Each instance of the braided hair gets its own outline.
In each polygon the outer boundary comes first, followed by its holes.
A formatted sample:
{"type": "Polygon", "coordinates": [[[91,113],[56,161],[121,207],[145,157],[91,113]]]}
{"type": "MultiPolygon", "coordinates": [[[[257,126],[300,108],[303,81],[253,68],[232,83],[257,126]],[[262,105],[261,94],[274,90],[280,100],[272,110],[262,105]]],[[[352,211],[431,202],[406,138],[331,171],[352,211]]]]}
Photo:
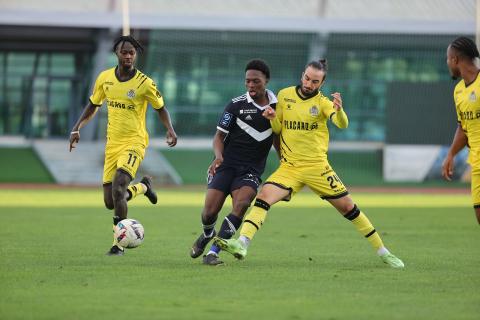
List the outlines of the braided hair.
{"type": "Polygon", "coordinates": [[[455,49],[459,54],[467,57],[471,59],[472,60],[479,57],[480,55],[478,49],[476,45],[470,38],[465,37],[461,36],[463,37],[459,37],[453,41],[450,45],[450,47],[455,49]]]}
{"type": "Polygon", "coordinates": [[[116,39],[113,45],[112,51],[115,52],[116,52],[117,47],[120,43],[125,42],[129,42],[137,51],[142,53],[144,51],[144,47],[140,44],[138,40],[136,40],[133,36],[129,35],[127,36],[121,36],[116,39]]]}

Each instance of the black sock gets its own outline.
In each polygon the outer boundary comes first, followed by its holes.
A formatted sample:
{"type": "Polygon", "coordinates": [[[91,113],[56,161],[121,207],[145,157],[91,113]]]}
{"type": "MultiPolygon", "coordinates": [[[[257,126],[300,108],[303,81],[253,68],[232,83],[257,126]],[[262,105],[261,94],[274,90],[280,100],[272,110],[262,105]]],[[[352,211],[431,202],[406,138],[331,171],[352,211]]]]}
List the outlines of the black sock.
{"type": "Polygon", "coordinates": [[[229,214],[229,215],[225,217],[222,223],[220,230],[218,234],[219,237],[225,239],[229,239],[233,237],[237,230],[240,226],[242,222],[242,219],[236,216],[232,213],[229,214]]]}
{"type": "Polygon", "coordinates": [[[120,217],[116,216],[114,216],[113,219],[113,224],[116,226],[122,219],[120,217]]]}
{"type": "Polygon", "coordinates": [[[211,217],[209,217],[205,218],[202,214],[202,222],[203,230],[205,237],[212,237],[213,235],[214,230],[217,218],[217,216],[211,217]]]}

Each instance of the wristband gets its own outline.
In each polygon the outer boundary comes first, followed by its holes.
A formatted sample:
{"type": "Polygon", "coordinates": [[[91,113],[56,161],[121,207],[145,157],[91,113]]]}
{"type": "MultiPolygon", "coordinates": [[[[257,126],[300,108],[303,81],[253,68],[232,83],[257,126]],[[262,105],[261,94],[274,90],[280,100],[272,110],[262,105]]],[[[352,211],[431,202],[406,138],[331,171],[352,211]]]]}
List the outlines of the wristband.
{"type": "Polygon", "coordinates": [[[72,135],[73,134],[79,134],[79,131],[72,131],[70,134],[72,135]]]}

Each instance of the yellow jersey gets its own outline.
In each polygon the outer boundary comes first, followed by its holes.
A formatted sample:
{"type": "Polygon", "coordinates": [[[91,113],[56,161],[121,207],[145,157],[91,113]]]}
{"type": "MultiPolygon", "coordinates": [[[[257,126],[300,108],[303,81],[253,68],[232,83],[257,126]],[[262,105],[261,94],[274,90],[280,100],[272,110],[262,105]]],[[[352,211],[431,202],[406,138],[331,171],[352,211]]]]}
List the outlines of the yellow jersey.
{"type": "Polygon", "coordinates": [[[115,74],[116,67],[100,72],[96,80],[93,92],[90,98],[91,103],[100,107],[106,99],[108,113],[107,142],[115,144],[138,144],[142,145],[146,148],[148,145],[148,136],[145,119],[148,102],[156,109],[161,109],[164,105],[163,98],[152,79],[136,69],[133,77],[126,81],[120,81],[115,74]]]}
{"type": "Polygon", "coordinates": [[[281,90],[278,94],[278,103],[276,107],[276,115],[275,119],[271,121],[273,131],[280,136],[280,144],[282,161],[296,165],[317,163],[327,159],[327,155],[329,140],[329,133],[327,125],[327,120],[332,120],[339,128],[346,128],[348,125],[348,119],[344,111],[336,112],[333,102],[319,92],[317,95],[307,98],[300,96],[297,91],[298,87],[293,86],[281,90]]]}
{"type": "Polygon", "coordinates": [[[474,82],[467,86],[465,84],[464,80],[462,80],[455,86],[454,93],[454,98],[458,121],[466,135],[468,139],[468,146],[470,147],[469,162],[472,166],[480,165],[480,76],[477,75],[477,77],[474,82]]]}

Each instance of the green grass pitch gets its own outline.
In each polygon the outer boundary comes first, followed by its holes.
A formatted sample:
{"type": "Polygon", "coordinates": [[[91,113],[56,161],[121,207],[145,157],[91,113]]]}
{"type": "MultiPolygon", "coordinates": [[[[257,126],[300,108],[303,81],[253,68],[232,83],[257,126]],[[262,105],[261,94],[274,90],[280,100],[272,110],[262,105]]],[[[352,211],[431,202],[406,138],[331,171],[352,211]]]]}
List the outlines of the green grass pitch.
{"type": "MultiPolygon", "coordinates": [[[[291,203],[277,205],[271,210],[264,226],[252,243],[246,260],[240,261],[223,254],[226,265],[222,267],[208,267],[189,257],[189,247],[200,231],[200,213],[203,202],[203,190],[165,190],[159,192],[159,205],[153,207],[142,197],[131,201],[129,216],[140,220],[146,228],[146,239],[141,247],[127,251],[124,257],[108,257],[104,255],[111,243],[111,213],[103,208],[101,190],[0,190],[0,216],[2,224],[0,251],[0,319],[304,319],[480,319],[480,228],[477,224],[467,195],[353,194],[354,200],[370,218],[388,247],[406,262],[406,270],[393,270],[384,265],[350,223],[308,191],[300,194],[291,203]]],[[[228,207],[222,211],[222,218],[228,211],[228,207]]]]}

